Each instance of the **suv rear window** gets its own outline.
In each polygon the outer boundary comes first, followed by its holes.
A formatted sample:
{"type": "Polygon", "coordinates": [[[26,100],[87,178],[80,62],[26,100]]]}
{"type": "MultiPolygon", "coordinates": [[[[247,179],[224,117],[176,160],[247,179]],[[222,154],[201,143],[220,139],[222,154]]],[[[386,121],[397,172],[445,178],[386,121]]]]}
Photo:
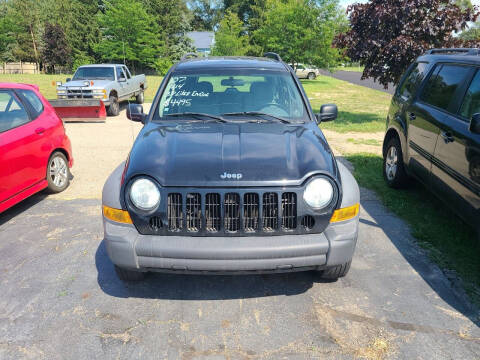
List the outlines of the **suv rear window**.
{"type": "Polygon", "coordinates": [[[422,82],[425,77],[426,71],[428,67],[428,63],[419,62],[415,65],[410,72],[399,89],[398,94],[399,95],[406,100],[411,99],[414,95],[418,87],[422,82]]]}
{"type": "Polygon", "coordinates": [[[441,109],[448,111],[455,100],[454,96],[459,86],[463,84],[466,76],[470,72],[471,68],[467,66],[453,65],[441,65],[440,71],[435,71],[429,79],[424,89],[421,100],[428,104],[432,105],[441,109]]]}

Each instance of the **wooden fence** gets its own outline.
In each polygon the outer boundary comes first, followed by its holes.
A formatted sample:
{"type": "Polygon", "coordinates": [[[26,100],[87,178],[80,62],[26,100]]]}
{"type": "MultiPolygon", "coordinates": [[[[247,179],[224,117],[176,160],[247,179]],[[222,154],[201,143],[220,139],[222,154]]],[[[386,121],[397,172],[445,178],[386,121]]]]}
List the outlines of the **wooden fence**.
{"type": "Polygon", "coordinates": [[[13,63],[14,62],[10,63],[6,63],[0,64],[0,74],[35,74],[39,73],[39,71],[36,64],[34,63],[17,62],[13,63]]]}

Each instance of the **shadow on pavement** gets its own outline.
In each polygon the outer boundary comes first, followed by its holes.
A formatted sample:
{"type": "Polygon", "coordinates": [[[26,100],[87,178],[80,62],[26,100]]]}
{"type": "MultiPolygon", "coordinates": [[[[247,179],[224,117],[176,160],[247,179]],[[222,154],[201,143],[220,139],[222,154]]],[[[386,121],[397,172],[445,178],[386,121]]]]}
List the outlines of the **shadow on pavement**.
{"type": "Polygon", "coordinates": [[[48,195],[42,192],[40,192],[35,194],[15,205],[4,212],[0,214],[0,226],[6,223],[15,217],[30,209],[30,208],[34,206],[48,197],[48,195]]]}
{"type": "Polygon", "coordinates": [[[136,283],[126,283],[117,278],[113,265],[107,255],[105,245],[102,241],[96,251],[95,260],[98,273],[97,281],[101,289],[108,295],[121,298],[129,298],[127,297],[178,300],[216,300],[241,299],[282,295],[288,296],[302,294],[311,288],[314,282],[318,282],[316,274],[311,272],[259,275],[193,275],[150,273],[143,281],[136,283]]]}

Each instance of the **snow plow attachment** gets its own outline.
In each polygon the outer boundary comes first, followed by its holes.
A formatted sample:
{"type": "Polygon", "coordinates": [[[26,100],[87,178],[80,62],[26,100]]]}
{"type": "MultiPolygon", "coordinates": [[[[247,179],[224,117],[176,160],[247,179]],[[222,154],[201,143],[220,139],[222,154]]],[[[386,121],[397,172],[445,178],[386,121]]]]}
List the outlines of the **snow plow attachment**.
{"type": "Polygon", "coordinates": [[[67,100],[51,100],[49,101],[54,108],[58,116],[65,122],[105,122],[107,115],[105,106],[102,100],[90,99],[69,99],[67,100]]]}

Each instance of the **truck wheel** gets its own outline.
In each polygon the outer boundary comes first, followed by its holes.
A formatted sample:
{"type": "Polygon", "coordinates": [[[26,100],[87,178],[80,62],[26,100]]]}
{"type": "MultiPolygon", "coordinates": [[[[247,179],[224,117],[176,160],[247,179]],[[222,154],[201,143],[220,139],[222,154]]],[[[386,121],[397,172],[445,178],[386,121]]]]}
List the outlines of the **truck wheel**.
{"type": "Polygon", "coordinates": [[[394,137],[388,142],[384,156],[383,167],[383,174],[388,186],[392,188],[401,188],[405,187],[408,183],[408,176],[405,170],[403,160],[403,156],[402,149],[400,143],[398,139],[394,137]]]}
{"type": "Polygon", "coordinates": [[[315,80],[316,78],[316,77],[315,73],[311,72],[308,74],[308,79],[311,80],[315,80]]]}
{"type": "Polygon", "coordinates": [[[144,102],[144,91],[142,90],[136,97],[136,103],[139,104],[143,104],[144,102]]]}
{"type": "Polygon", "coordinates": [[[131,282],[140,281],[144,279],[145,277],[145,273],[143,272],[130,270],[123,268],[119,267],[115,264],[115,271],[119,279],[123,281],[131,282]]]}
{"type": "Polygon", "coordinates": [[[67,160],[64,154],[60,152],[54,152],[50,158],[47,167],[47,172],[46,176],[48,185],[47,192],[52,193],[58,193],[63,191],[69,186],[70,178],[70,173],[67,160]]]}
{"type": "Polygon", "coordinates": [[[339,278],[346,276],[349,271],[351,264],[351,259],[350,261],[344,264],[331,267],[328,268],[323,270],[319,273],[321,279],[328,280],[336,280],[339,278]]]}
{"type": "Polygon", "coordinates": [[[112,96],[109,97],[110,106],[108,107],[107,112],[109,116],[118,116],[120,111],[120,106],[117,97],[112,95],[112,96]]]}

